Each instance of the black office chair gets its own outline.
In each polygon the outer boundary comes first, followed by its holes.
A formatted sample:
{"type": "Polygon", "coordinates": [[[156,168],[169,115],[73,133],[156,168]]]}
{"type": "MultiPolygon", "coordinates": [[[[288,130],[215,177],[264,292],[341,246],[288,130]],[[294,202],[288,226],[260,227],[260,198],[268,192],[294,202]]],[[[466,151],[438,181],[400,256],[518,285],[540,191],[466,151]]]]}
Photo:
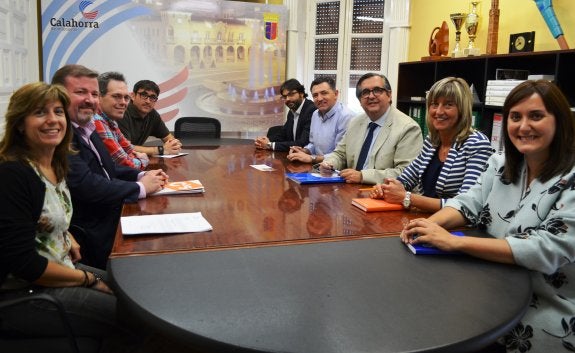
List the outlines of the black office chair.
{"type": "Polygon", "coordinates": [[[176,120],[174,134],[177,139],[188,138],[208,138],[219,139],[221,135],[221,125],[218,119],[205,117],[183,117],[176,120]]]}
{"type": "Polygon", "coordinates": [[[83,337],[75,337],[70,322],[62,304],[58,299],[48,294],[42,293],[37,293],[24,297],[8,300],[0,301],[0,352],[30,352],[57,353],[71,352],[75,353],[88,352],[97,352],[100,348],[100,342],[93,338],[83,337]],[[12,307],[24,304],[30,301],[43,301],[49,303],[54,306],[59,314],[62,323],[67,332],[67,336],[57,337],[39,337],[28,334],[24,332],[15,332],[3,326],[2,321],[6,319],[2,317],[2,309],[12,307]]]}
{"type": "Polygon", "coordinates": [[[283,125],[279,125],[277,126],[273,126],[268,129],[266,136],[272,141],[277,141],[282,139],[277,137],[280,136],[282,136],[283,132],[283,125]]]}

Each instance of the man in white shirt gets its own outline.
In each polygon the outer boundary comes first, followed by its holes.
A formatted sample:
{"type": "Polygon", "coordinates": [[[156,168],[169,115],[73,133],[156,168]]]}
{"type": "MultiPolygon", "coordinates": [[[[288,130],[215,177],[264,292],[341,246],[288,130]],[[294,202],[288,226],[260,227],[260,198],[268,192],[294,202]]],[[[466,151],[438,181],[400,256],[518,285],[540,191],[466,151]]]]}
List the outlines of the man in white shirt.
{"type": "Polygon", "coordinates": [[[317,109],[312,116],[310,131],[310,142],[304,147],[292,146],[287,157],[290,161],[298,161],[306,163],[318,163],[323,161],[325,155],[333,151],[345,133],[349,122],[355,114],[340,102],[338,102],[338,96],[339,92],[336,88],[334,79],[328,76],[316,78],[311,84],[310,89],[314,103],[317,109]]]}

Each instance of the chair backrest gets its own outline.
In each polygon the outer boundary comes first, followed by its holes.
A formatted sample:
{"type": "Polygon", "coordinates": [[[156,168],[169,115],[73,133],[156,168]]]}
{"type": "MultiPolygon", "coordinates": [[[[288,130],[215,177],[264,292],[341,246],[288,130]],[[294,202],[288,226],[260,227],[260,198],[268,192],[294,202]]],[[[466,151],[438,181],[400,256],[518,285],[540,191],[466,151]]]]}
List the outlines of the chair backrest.
{"type": "Polygon", "coordinates": [[[75,337],[72,325],[63,304],[55,297],[46,293],[36,293],[13,299],[0,300],[0,323],[7,321],[6,325],[0,325],[0,352],[37,352],[56,353],[67,352],[80,353],[89,352],[94,353],[100,350],[101,342],[94,337],[75,337]],[[60,336],[40,336],[18,330],[12,330],[10,327],[10,319],[3,316],[3,310],[13,307],[17,309],[19,305],[27,305],[26,302],[41,301],[53,307],[58,314],[60,321],[55,320],[54,325],[62,325],[65,332],[60,336]]]}
{"type": "Polygon", "coordinates": [[[266,137],[267,136],[271,141],[275,141],[280,139],[275,137],[277,136],[281,136],[282,135],[284,126],[283,125],[279,125],[277,126],[273,126],[268,129],[266,137]]]}
{"type": "Polygon", "coordinates": [[[218,119],[205,117],[183,117],[176,120],[174,134],[177,139],[186,138],[212,138],[219,139],[221,135],[221,125],[218,119]]]}

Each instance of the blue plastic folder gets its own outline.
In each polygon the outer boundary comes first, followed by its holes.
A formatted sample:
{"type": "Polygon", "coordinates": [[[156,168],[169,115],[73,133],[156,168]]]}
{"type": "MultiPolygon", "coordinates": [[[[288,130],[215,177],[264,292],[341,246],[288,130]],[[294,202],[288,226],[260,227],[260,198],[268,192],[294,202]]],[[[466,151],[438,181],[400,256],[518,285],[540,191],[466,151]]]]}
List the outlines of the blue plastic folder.
{"type": "Polygon", "coordinates": [[[309,184],[332,183],[344,183],[346,179],[334,173],[334,175],[325,177],[320,175],[316,173],[286,173],[286,177],[291,180],[295,181],[296,183],[303,184],[309,184]]]}
{"type": "MultiPolygon", "coordinates": [[[[406,245],[413,254],[420,255],[445,255],[462,254],[459,252],[454,252],[444,251],[432,246],[423,244],[411,244],[407,243],[406,245]]],[[[464,232],[449,232],[455,236],[464,236],[464,232]]]]}

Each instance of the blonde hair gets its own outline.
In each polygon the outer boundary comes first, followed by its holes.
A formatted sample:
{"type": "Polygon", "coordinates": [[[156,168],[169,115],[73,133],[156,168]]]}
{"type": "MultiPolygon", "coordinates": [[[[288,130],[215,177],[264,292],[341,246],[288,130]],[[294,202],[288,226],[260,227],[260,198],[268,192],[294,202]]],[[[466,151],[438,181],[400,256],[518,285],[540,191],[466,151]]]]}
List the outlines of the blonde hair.
{"type": "Polygon", "coordinates": [[[24,85],[12,94],[10,99],[5,117],[5,133],[0,143],[0,161],[23,161],[35,159],[35,152],[30,149],[23,130],[25,119],[39,107],[51,102],[58,101],[62,103],[65,113],[67,126],[64,138],[56,148],[54,154],[52,161],[52,166],[59,182],[65,178],[68,168],[68,162],[67,155],[71,153],[72,127],[67,110],[70,103],[70,99],[65,88],[59,85],[52,85],[42,82],[37,82],[24,85]]]}
{"type": "Polygon", "coordinates": [[[429,132],[430,139],[432,144],[437,148],[441,143],[439,133],[430,122],[429,111],[430,105],[435,102],[441,97],[454,102],[458,109],[459,113],[459,119],[456,126],[455,142],[464,142],[474,130],[471,125],[472,121],[472,113],[473,97],[468,84],[464,79],[455,77],[446,77],[436,82],[430,89],[426,98],[426,106],[427,110],[426,117],[426,122],[429,132]]]}

